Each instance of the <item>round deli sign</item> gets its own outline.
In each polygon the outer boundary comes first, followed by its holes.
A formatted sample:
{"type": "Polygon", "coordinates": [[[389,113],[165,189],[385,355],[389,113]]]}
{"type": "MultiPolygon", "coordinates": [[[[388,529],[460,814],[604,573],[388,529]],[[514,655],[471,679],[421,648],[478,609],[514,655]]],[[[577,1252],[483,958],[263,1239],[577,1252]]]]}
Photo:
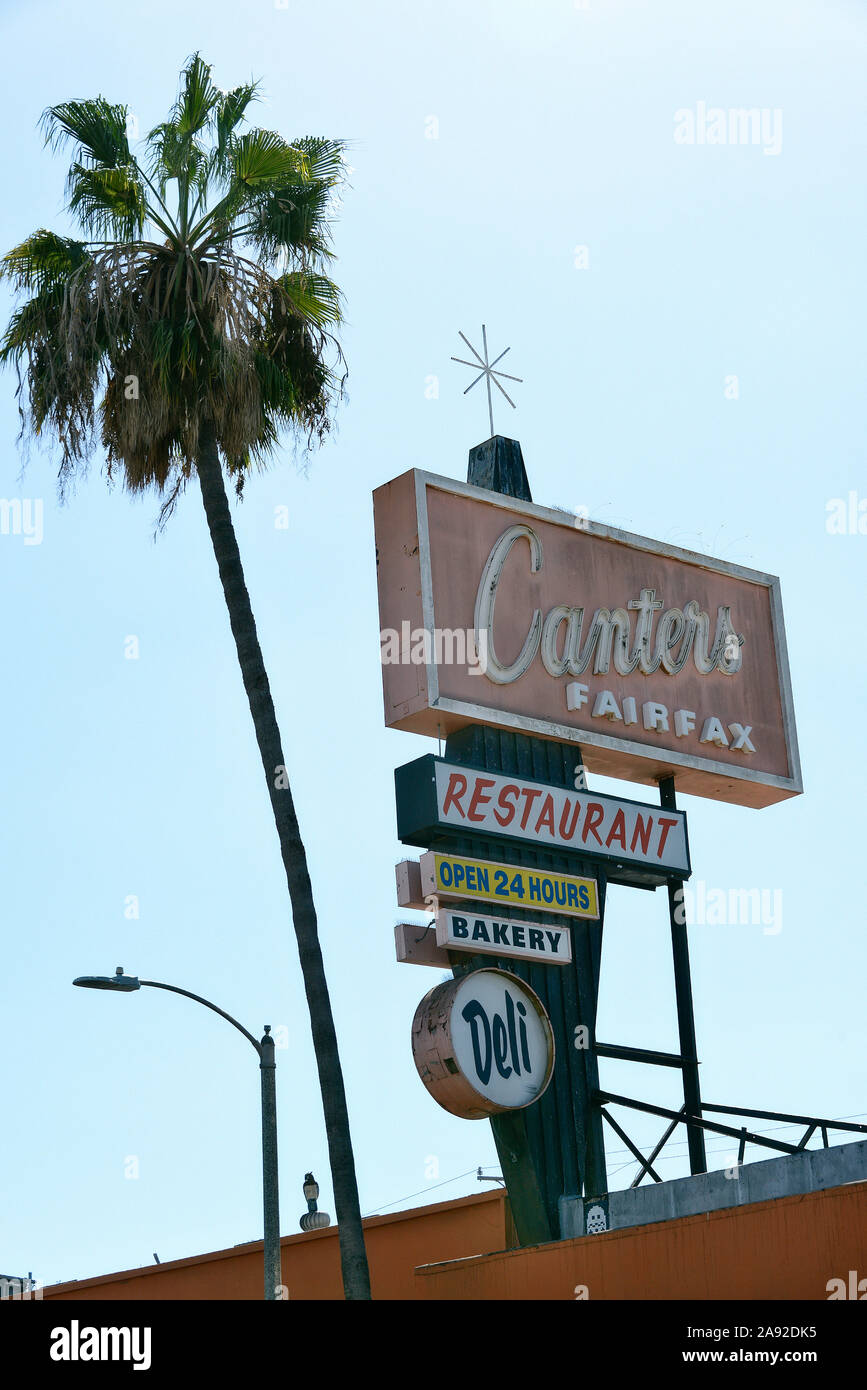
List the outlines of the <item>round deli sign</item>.
{"type": "Polygon", "coordinates": [[[481,969],[435,987],[420,1002],[411,1027],[414,1063],[427,1090],[442,1107],[461,1118],[480,1119],[500,1112],[524,1108],[540,1098],[548,1085],[553,1071],[555,1051],[552,1028],[540,998],[525,983],[508,972],[495,969],[481,969]]]}

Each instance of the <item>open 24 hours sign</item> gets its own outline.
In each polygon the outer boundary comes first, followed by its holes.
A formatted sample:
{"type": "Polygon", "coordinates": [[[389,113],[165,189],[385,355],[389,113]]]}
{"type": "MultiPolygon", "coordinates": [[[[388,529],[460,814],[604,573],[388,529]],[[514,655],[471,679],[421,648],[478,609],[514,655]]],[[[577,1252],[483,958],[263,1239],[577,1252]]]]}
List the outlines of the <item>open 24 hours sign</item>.
{"type": "Polygon", "coordinates": [[[594,879],[545,869],[527,868],[432,852],[420,856],[422,892],[428,897],[483,901],[589,919],[599,919],[597,883],[594,879]]]}

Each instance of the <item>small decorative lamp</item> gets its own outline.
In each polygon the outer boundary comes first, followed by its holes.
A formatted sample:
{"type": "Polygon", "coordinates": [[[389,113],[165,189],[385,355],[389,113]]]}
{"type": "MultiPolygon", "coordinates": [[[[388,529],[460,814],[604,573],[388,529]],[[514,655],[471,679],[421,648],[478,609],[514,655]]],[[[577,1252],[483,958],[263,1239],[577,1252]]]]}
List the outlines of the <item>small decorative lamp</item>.
{"type": "Polygon", "coordinates": [[[303,1187],[303,1193],[307,1202],[308,1210],[300,1219],[300,1228],[306,1232],[325,1228],[330,1226],[331,1220],[330,1215],[317,1209],[317,1201],[319,1194],[319,1187],[312,1173],[306,1173],[303,1187]]]}

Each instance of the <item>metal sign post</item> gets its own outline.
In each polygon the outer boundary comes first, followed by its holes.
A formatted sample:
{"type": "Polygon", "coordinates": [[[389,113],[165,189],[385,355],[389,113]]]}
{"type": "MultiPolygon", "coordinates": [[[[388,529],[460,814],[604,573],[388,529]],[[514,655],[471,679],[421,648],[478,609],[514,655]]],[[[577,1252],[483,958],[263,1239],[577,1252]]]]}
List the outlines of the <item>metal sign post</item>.
{"type": "MultiPolygon", "coordinates": [[[[551,1023],[556,1049],[555,1073],[546,1093],[529,1109],[490,1117],[519,1239],[522,1245],[559,1238],[559,1199],[564,1193],[585,1191],[600,1194],[607,1192],[602,1111],[592,1098],[599,1088],[595,1035],[606,883],[605,867],[558,848],[540,850],[536,844],[502,846],[502,842],[469,834],[448,841],[450,846],[494,860],[506,858],[516,866],[582,874],[596,879],[599,918],[592,921],[551,914],[551,919],[572,932],[572,962],[560,969],[503,958],[501,965],[526,982],[541,999],[551,1023]]],[[[518,775],[573,790],[583,781],[583,764],[579,747],[482,726],[468,726],[446,739],[446,759],[497,774],[518,775]]],[[[497,436],[470,451],[467,482],[516,498],[532,500],[519,442],[497,436]]],[[[469,957],[451,952],[454,976],[492,963],[492,956],[469,957]]],[[[518,920],[533,913],[516,908],[509,913],[518,920]]]]}
{"type": "MultiPolygon", "coordinates": [[[[701,1120],[701,1100],[687,930],[682,884],[679,880],[669,877],[667,887],[671,933],[678,1028],[690,1167],[692,1175],[707,1172],[704,1132],[701,1126],[690,1122],[689,1116],[701,1120]]],[[[661,805],[668,810],[676,810],[675,778],[667,777],[659,781],[661,805]]]]}
{"type": "MultiPolygon", "coordinates": [[[[491,1116],[491,1124],[510,1198],[517,1234],[523,1245],[559,1238],[559,1199],[563,1194],[581,1192],[604,1193],[607,1189],[601,1110],[592,1100],[599,1087],[595,1029],[606,884],[604,867],[566,851],[518,843],[508,845],[470,833],[449,832],[449,852],[511,863],[518,868],[584,874],[596,880],[599,918],[591,920],[549,913],[550,922],[571,932],[573,961],[560,966],[452,951],[448,954],[455,977],[494,964],[523,980],[541,998],[554,1033],[556,1056],[553,1078],[544,1095],[528,1109],[491,1116]]],[[[572,746],[472,725],[449,738],[445,750],[450,761],[485,770],[535,778],[562,787],[574,787],[576,766],[581,769],[580,752],[572,746]]],[[[512,921],[535,920],[533,908],[509,907],[512,921]]]]}

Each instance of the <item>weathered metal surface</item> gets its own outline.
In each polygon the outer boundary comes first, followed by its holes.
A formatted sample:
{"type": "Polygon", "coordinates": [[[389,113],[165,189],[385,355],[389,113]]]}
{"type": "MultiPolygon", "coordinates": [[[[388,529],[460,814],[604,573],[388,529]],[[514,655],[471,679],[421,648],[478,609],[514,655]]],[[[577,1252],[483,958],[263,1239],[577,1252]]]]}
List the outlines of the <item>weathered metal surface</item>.
{"type": "Polygon", "coordinates": [[[411,923],[400,923],[395,926],[395,940],[396,954],[398,962],[447,970],[451,967],[448,952],[437,943],[435,928],[411,923]]]}
{"type": "Polygon", "coordinates": [[[530,502],[532,497],[521,448],[519,441],[501,436],[495,436],[469,450],[468,482],[472,485],[530,502]]]}
{"type": "Polygon", "coordinates": [[[419,911],[426,911],[428,907],[422,887],[420,867],[418,861],[404,860],[395,866],[397,901],[399,907],[419,911]]]}

